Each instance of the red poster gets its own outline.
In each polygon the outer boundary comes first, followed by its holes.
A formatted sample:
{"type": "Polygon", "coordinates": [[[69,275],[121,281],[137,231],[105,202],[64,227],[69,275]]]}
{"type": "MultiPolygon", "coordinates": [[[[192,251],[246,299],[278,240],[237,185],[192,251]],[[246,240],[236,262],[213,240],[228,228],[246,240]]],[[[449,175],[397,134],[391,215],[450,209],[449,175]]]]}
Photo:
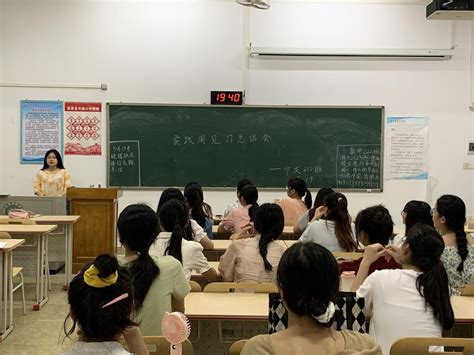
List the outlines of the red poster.
{"type": "Polygon", "coordinates": [[[102,107],[102,103],[69,102],[65,102],[64,116],[65,122],[64,126],[65,150],[65,155],[101,155],[102,151],[101,146],[102,107]]]}

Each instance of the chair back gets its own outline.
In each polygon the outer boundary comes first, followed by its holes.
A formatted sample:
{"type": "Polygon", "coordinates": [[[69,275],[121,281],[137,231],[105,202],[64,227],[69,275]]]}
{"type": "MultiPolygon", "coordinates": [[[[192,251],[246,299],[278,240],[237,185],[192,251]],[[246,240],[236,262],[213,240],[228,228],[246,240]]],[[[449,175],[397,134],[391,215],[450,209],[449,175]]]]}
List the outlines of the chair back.
{"type": "Polygon", "coordinates": [[[239,340],[235,342],[234,342],[229,349],[229,355],[240,355],[242,349],[247,342],[247,340],[239,340]]]}
{"type": "Polygon", "coordinates": [[[272,283],[245,283],[223,282],[215,282],[207,284],[204,288],[204,292],[212,292],[216,293],[229,292],[238,292],[261,293],[275,293],[279,291],[276,285],[272,283]]]}
{"type": "MultiPolygon", "coordinates": [[[[334,302],[335,310],[334,320],[331,326],[331,329],[342,330],[350,330],[362,333],[366,333],[365,302],[364,298],[357,297],[355,292],[339,292],[334,302]]],[[[269,307],[268,330],[269,334],[275,333],[288,327],[288,313],[281,301],[281,297],[279,293],[269,294],[269,307]]]]}
{"type": "Polygon", "coordinates": [[[10,234],[7,232],[2,232],[4,231],[0,232],[0,239],[12,239],[10,234]]]}
{"type": "Polygon", "coordinates": [[[461,295],[462,296],[474,296],[474,284],[470,284],[460,289],[461,295]]]}
{"type": "MultiPolygon", "coordinates": [[[[142,336],[143,339],[149,351],[150,355],[166,355],[170,354],[170,343],[166,340],[164,336],[142,336]]],[[[187,338],[182,344],[182,355],[193,355],[193,345],[187,338]]]]}
{"type": "Polygon", "coordinates": [[[474,354],[474,339],[470,338],[424,338],[408,337],[399,339],[392,344],[390,351],[390,355],[406,355],[415,354],[420,355],[437,354],[451,354],[449,355],[457,354],[470,355],[474,354]],[[456,352],[438,352],[434,353],[429,351],[430,346],[442,346],[446,347],[459,348],[456,352]]]}
{"type": "Polygon", "coordinates": [[[191,292],[202,292],[202,288],[200,284],[198,282],[191,280],[190,279],[189,284],[191,288],[191,292]]]}

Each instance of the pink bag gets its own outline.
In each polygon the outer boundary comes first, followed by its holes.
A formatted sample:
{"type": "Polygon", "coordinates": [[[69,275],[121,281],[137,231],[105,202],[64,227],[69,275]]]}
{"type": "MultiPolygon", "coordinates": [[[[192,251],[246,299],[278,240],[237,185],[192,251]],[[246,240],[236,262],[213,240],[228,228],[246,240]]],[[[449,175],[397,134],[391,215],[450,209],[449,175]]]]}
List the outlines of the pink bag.
{"type": "Polygon", "coordinates": [[[8,216],[11,218],[20,219],[24,219],[38,217],[42,215],[31,211],[20,209],[13,209],[8,212],[8,216]]]}

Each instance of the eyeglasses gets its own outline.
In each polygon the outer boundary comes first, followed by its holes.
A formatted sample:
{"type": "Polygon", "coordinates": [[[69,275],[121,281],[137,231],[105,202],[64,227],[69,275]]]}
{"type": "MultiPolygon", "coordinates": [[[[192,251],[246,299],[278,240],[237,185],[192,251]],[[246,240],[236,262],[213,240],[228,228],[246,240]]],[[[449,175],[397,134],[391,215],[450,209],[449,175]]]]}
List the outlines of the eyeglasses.
{"type": "Polygon", "coordinates": [[[405,215],[407,214],[405,210],[402,210],[401,213],[402,218],[403,216],[407,216],[405,215]]]}

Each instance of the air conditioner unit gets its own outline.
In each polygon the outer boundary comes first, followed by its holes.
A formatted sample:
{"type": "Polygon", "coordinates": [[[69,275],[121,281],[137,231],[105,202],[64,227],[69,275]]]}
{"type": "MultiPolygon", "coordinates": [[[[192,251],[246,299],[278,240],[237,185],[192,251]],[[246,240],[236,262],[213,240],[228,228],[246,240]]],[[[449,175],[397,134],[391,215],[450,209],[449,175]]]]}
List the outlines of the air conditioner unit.
{"type": "Polygon", "coordinates": [[[474,0],[433,0],[426,8],[426,15],[427,19],[434,20],[474,20],[474,0]]]}
{"type": "Polygon", "coordinates": [[[249,56],[257,59],[272,58],[276,59],[281,58],[291,59],[290,58],[326,58],[342,59],[346,58],[351,59],[363,58],[386,59],[409,59],[432,60],[443,60],[450,59],[454,54],[454,49],[364,49],[355,48],[349,49],[340,49],[336,48],[332,49],[308,48],[289,48],[255,47],[249,47],[249,56]]]}

